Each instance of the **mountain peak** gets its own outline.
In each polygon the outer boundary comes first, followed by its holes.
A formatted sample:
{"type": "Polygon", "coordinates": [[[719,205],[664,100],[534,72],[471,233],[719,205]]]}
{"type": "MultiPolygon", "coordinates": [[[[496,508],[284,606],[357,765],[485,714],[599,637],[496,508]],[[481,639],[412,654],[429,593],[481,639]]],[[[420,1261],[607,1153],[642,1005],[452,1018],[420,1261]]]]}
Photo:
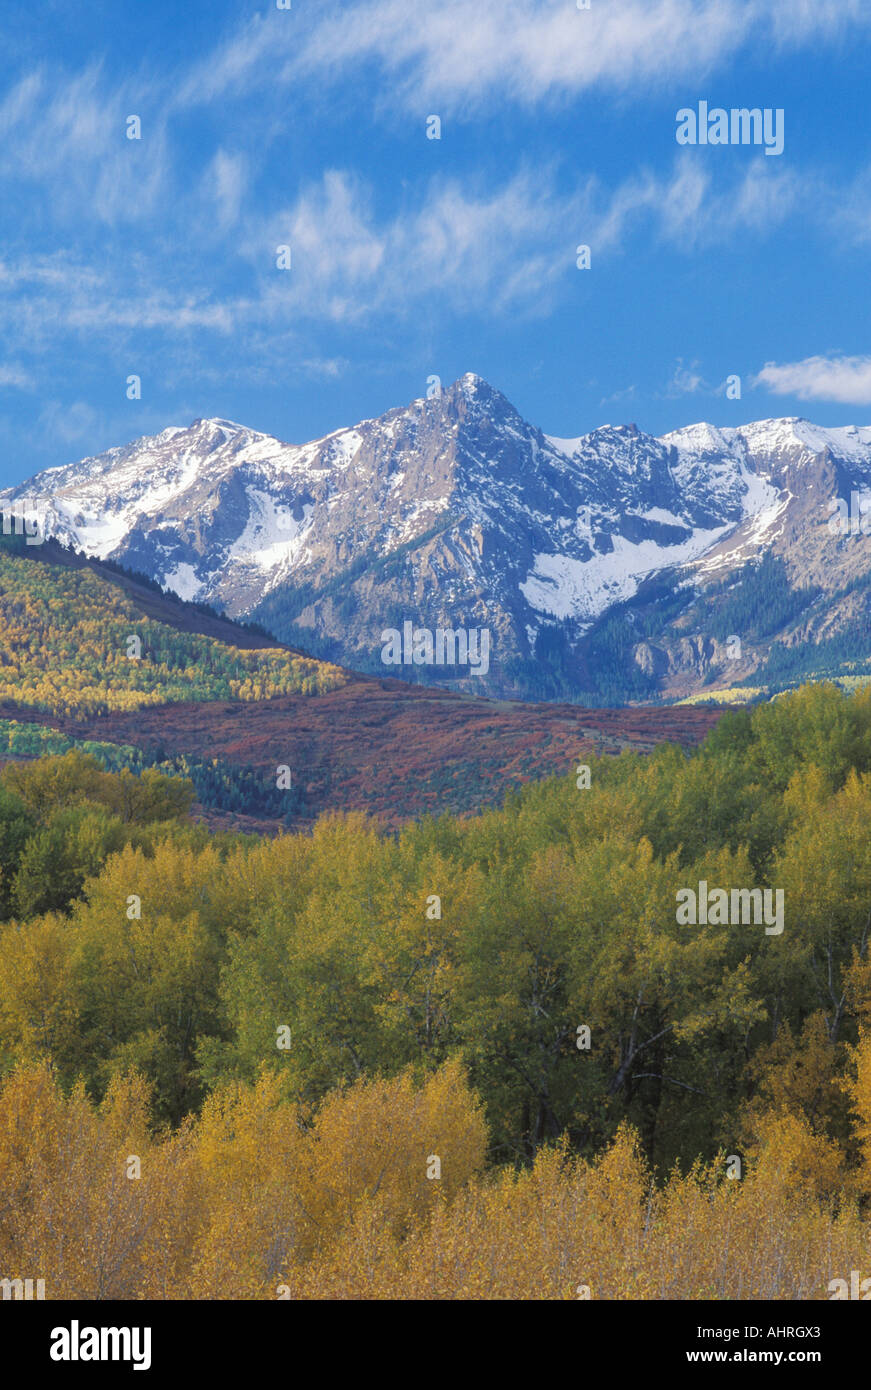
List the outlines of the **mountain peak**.
{"type": "MultiPolygon", "coordinates": [[[[499,636],[500,663],[530,660],[543,628],[560,621],[573,652],[611,605],[632,601],[652,575],[674,574],[679,587],[691,582],[702,560],[720,576],[752,553],[801,544],[801,574],[841,583],[857,569],[857,552],[829,536],[827,503],[834,469],[811,465],[827,449],[834,458],[843,495],[871,492],[871,429],[823,428],[798,417],[719,428],[702,422],[657,438],[632,422],[604,425],[572,441],[545,435],[479,374],[469,370],[433,396],[297,445],[222,417],[204,417],[30,480],[0,498],[41,497],[45,531],[96,557],[117,559],[179,593],[257,620],[301,646],[308,633],[350,665],[373,669],[373,637],[400,606],[428,628],[468,626],[473,614],[499,636]],[[820,525],[805,524],[814,509],[820,525]]],[[[683,658],[676,647],[654,661],[681,668],[683,658]]]]}
{"type": "Polygon", "coordinates": [[[211,431],[220,430],[233,433],[248,433],[248,427],[232,421],[218,417],[199,417],[191,422],[190,430],[211,431]]]}
{"type": "Polygon", "coordinates": [[[486,404],[492,400],[506,401],[506,397],[481,376],[473,372],[467,372],[455,381],[448,390],[448,394],[454,397],[460,396],[471,402],[486,404]]]}

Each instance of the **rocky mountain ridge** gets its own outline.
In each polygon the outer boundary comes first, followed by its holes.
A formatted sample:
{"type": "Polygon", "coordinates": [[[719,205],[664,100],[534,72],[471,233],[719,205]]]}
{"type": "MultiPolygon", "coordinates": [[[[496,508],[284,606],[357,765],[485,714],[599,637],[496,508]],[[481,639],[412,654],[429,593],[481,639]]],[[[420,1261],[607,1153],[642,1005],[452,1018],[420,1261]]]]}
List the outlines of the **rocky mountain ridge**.
{"type": "Polygon", "coordinates": [[[264,623],[280,639],[360,670],[381,671],[382,632],[408,622],[427,631],[488,629],[492,653],[487,674],[415,663],[401,675],[494,695],[607,703],[698,695],[768,670],[774,647],[850,649],[841,666],[863,658],[871,555],[867,536],[833,533],[836,499],[861,510],[871,503],[871,428],[824,429],[800,418],[761,421],[729,429],[698,423],[656,438],[631,425],[606,425],[573,440],[549,436],[525,420],[499,391],[471,372],[438,394],[304,444],[289,444],[226,419],[198,420],[41,474],[0,495],[0,508],[30,497],[41,510],[46,532],[94,557],[109,558],[146,573],[179,595],[264,623]]]}

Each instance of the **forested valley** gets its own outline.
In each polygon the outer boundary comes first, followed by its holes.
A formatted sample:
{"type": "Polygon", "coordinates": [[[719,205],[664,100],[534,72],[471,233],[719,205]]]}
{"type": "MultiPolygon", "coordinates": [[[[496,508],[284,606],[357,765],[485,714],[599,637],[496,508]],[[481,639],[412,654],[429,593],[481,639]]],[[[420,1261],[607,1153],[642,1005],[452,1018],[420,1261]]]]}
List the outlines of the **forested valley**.
{"type": "Polygon", "coordinates": [[[154,769],[112,771],[81,750],[5,765],[0,778],[0,1274],[45,1279],[47,1298],[828,1298],[830,1281],[871,1267],[871,689],[847,695],[832,685],[810,685],[774,701],[723,716],[700,748],[595,758],[510,794],[500,808],[472,817],[426,817],[392,833],[358,814],[324,816],[309,834],[214,834],[189,819],[193,785],[154,769]],[[783,932],[773,935],[759,921],[682,925],[675,910],[679,893],[702,886],[783,892],[783,932]]]}

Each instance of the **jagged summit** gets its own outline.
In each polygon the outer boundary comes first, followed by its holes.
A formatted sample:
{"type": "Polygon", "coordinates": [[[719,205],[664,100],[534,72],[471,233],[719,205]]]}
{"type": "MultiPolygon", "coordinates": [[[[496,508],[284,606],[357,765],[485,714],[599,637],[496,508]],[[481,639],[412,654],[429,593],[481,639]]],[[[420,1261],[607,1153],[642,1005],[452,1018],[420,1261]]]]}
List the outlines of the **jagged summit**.
{"type": "Polygon", "coordinates": [[[633,423],[605,424],[571,440],[547,435],[524,419],[505,396],[477,373],[467,372],[442,390],[303,444],[291,444],[223,417],[200,418],[38,475],[0,495],[0,501],[37,496],[44,507],[47,532],[98,558],[112,558],[144,571],[185,598],[203,599],[237,616],[255,616],[298,646],[310,638],[317,653],[371,670],[387,618],[403,613],[428,627],[486,624],[505,667],[537,661],[542,634],[559,629],[570,649],[580,651],[595,622],[616,605],[631,602],[653,575],[672,574],[676,591],[735,571],[764,553],[782,557],[795,582],[845,586],[863,565],[856,551],[840,550],[827,528],[831,498],[871,494],[871,427],[822,428],[799,416],[726,427],[699,421],[656,438],[633,423]]]}
{"type": "Polygon", "coordinates": [[[190,429],[219,430],[229,431],[233,433],[251,433],[249,427],[236,422],[216,417],[200,417],[191,422],[190,429]]]}

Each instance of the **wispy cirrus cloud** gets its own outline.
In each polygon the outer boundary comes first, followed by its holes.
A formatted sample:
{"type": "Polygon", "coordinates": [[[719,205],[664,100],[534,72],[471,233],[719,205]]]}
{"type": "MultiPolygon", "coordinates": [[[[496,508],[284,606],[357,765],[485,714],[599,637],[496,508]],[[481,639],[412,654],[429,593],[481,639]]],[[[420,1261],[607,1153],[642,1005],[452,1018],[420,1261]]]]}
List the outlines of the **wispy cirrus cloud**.
{"type": "MultiPolygon", "coordinates": [[[[473,187],[457,179],[432,178],[419,196],[393,215],[378,218],[372,187],[344,171],[332,170],[303,192],[295,203],[270,221],[271,241],[288,241],[293,245],[294,273],[286,280],[273,278],[267,297],[274,303],[284,299],[309,315],[325,313],[339,321],[386,310],[400,316],[424,297],[436,295],[453,308],[501,313],[509,309],[534,310],[571,262],[582,196],[559,193],[548,175],[535,178],[526,170],[492,188],[473,187]]],[[[267,243],[260,237],[256,255],[265,256],[267,243]]]]}
{"type": "Polygon", "coordinates": [[[629,94],[685,76],[697,82],[752,43],[789,50],[806,43],[838,40],[854,28],[871,23],[865,0],[799,0],[787,6],[759,0],[633,0],[594,1],[586,11],[565,0],[425,0],[364,0],[352,5],[341,0],[310,11],[272,11],[245,24],[198,63],[178,91],[179,104],[196,105],[273,84],[287,85],[309,75],[328,85],[344,81],[349,72],[369,66],[389,80],[379,86],[380,102],[420,109],[421,102],[440,103],[433,109],[478,110],[482,104],[509,101],[532,105],[544,101],[570,98],[602,86],[629,94]]]}
{"type": "Polygon", "coordinates": [[[763,234],[787,220],[800,200],[802,186],[791,173],[769,172],[764,160],[715,193],[710,172],[681,159],[667,175],[632,177],[610,189],[591,177],[566,186],[554,168],[523,169],[494,186],[482,187],[479,181],[432,177],[413,200],[392,215],[379,217],[373,187],[346,171],[332,169],[265,225],[250,223],[245,253],[254,264],[272,266],[277,245],[292,246],[293,271],[261,280],[263,298],[275,313],[283,303],[288,310],[342,321],[385,312],[401,317],[426,296],[457,311],[492,314],[549,312],[575,268],[576,246],[589,244],[595,256],[620,254],[631,235],[640,229],[685,252],[701,244],[718,244],[738,232],[763,234]]]}
{"type": "Polygon", "coordinates": [[[63,333],[117,335],[153,330],[182,338],[195,330],[224,336],[257,326],[287,330],[303,324],[354,324],[378,315],[399,323],[428,301],[430,313],[541,316],[569,292],[578,243],[590,244],[595,258],[619,256],[637,232],[686,252],[702,244],[718,244],[738,231],[763,235],[789,218],[799,201],[799,183],[763,162],[714,192],[710,170],[680,159],[668,174],[633,176],[611,188],[591,176],[568,182],[557,167],[521,168],[504,180],[434,176],[407,192],[399,208],[381,212],[375,185],[346,170],[329,170],[303,187],[293,202],[268,214],[245,203],[246,162],[220,151],[205,170],[196,197],[198,215],[181,201],[164,227],[175,236],[175,253],[167,259],[165,240],[130,250],[124,241],[98,259],[64,251],[8,257],[0,263],[0,330],[39,342],[63,333]],[[212,270],[212,250],[219,263],[229,259],[247,268],[248,284],[235,275],[230,294],[212,270]],[[276,267],[278,246],[290,245],[293,263],[288,273],[276,267]],[[204,220],[211,250],[204,267],[199,227],[204,220]]]}
{"type": "Polygon", "coordinates": [[[7,336],[19,336],[37,348],[43,338],[69,332],[88,334],[134,329],[158,329],[183,334],[190,330],[206,328],[229,334],[248,301],[241,299],[223,302],[211,296],[207,287],[174,287],[166,273],[164,283],[158,283],[158,266],[141,255],[135,261],[122,252],[100,264],[78,258],[65,251],[0,263],[0,331],[7,336]]]}
{"type": "Polygon", "coordinates": [[[799,206],[812,204],[818,182],[812,177],[799,178],[793,170],[772,168],[763,160],[752,161],[744,173],[727,180],[717,179],[709,166],[700,159],[677,158],[669,172],[660,174],[648,172],[628,177],[600,202],[600,214],[594,230],[599,244],[608,248],[621,245],[639,220],[644,219],[660,239],[686,251],[730,240],[737,232],[765,234],[784,224],[799,206]]]}
{"type": "Polygon", "coordinates": [[[220,230],[225,230],[238,222],[248,188],[249,178],[248,162],[243,154],[233,153],[221,147],[216,152],[210,163],[203,180],[202,195],[204,202],[215,209],[220,230]]]}
{"type": "Polygon", "coordinates": [[[31,374],[18,364],[12,363],[0,364],[0,389],[13,389],[27,391],[34,389],[34,380],[31,374]]]}
{"type": "Polygon", "coordinates": [[[767,363],[752,381],[754,386],[764,388],[777,395],[793,395],[802,400],[825,401],[842,404],[859,405],[871,405],[871,356],[828,356],[817,355],[792,363],[767,363]]]}
{"type": "Polygon", "coordinates": [[[42,188],[50,199],[52,221],[70,217],[86,222],[96,219],[111,223],[155,214],[167,190],[170,173],[166,115],[159,97],[159,88],[146,80],[118,82],[106,77],[97,63],[72,73],[44,64],[15,81],[0,100],[0,178],[42,188]],[[148,138],[128,141],[126,121],[129,115],[138,115],[148,138]]]}

